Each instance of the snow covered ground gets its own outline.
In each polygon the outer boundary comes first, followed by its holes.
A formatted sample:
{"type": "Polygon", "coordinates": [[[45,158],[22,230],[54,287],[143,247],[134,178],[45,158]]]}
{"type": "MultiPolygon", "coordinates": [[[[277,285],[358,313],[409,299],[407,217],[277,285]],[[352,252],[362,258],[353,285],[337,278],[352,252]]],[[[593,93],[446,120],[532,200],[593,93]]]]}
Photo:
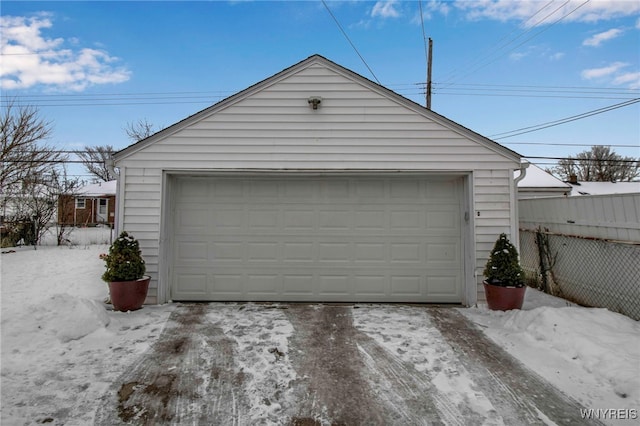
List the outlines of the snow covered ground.
{"type": "MultiPolygon", "coordinates": [[[[1,423],[6,425],[45,423],[75,425],[91,424],[94,420],[98,402],[114,380],[156,341],[175,305],[147,306],[137,312],[121,313],[110,311],[103,302],[107,294],[106,285],[100,279],[104,266],[98,255],[108,249],[107,240],[79,232],[75,237],[79,244],[68,247],[24,247],[0,256],[0,276],[1,332],[0,349],[1,423]]],[[[464,315],[479,326],[491,338],[533,370],[588,409],[601,410],[618,409],[622,411],[599,413],[605,424],[636,424],[637,420],[603,419],[612,416],[637,417],[640,406],[640,323],[606,310],[571,306],[562,300],[529,289],[523,311],[493,312],[482,307],[460,310],[464,315]]],[[[405,327],[413,336],[404,336],[402,347],[395,327],[422,319],[415,317],[415,311],[388,305],[362,305],[353,312],[355,326],[417,369],[428,368],[431,357],[426,356],[424,327],[405,327]]],[[[491,412],[490,402],[475,396],[474,390],[463,376],[453,381],[444,377],[433,381],[442,393],[463,392],[478,412],[491,412]]],[[[278,343],[279,350],[287,349],[286,337],[291,331],[280,310],[260,310],[263,321],[277,321],[285,340],[278,343]]],[[[260,347],[261,329],[244,328],[244,334],[236,339],[241,348],[260,347]]],[[[222,324],[224,333],[234,328],[227,318],[211,318],[222,324]]],[[[283,365],[288,381],[296,373],[283,365]]],[[[252,381],[260,388],[259,368],[252,381]]],[[[273,353],[264,352],[265,359],[273,358],[273,353]]],[[[251,357],[250,353],[243,349],[242,356],[251,357]]],[[[219,315],[224,316],[227,310],[221,309],[219,315]]],[[[254,360],[248,359],[247,363],[257,365],[254,360]]]]}

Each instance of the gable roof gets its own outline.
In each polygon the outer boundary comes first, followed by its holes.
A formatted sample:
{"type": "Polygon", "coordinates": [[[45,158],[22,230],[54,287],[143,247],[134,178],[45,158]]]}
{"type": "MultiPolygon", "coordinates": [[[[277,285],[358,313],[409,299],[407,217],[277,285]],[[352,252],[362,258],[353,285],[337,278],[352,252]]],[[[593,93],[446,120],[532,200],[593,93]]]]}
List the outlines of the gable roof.
{"type": "Polygon", "coordinates": [[[534,164],[530,164],[523,179],[518,182],[518,189],[527,188],[555,188],[562,189],[567,191],[571,191],[571,185],[562,181],[534,164]]]}
{"type": "Polygon", "coordinates": [[[178,131],[242,100],[310,66],[319,64],[396,102],[431,120],[480,144],[516,162],[520,162],[522,156],[516,152],[457,123],[397,93],[320,55],[315,54],[302,61],[287,68],[272,76],[253,85],[162,130],[115,153],[113,158],[116,162],[127,157],[132,154],[159,140],[163,139],[178,131]]]}
{"type": "Polygon", "coordinates": [[[78,190],[77,196],[82,197],[114,196],[116,195],[116,188],[117,180],[114,180],[106,182],[101,182],[84,186],[78,190]]]}

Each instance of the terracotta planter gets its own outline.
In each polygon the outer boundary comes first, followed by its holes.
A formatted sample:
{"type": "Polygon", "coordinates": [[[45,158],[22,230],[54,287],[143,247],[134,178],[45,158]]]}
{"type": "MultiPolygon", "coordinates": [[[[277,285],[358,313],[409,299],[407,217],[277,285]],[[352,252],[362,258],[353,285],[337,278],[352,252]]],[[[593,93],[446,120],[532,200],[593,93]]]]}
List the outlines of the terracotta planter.
{"type": "Polygon", "coordinates": [[[526,286],[522,287],[504,287],[490,284],[483,280],[486,298],[489,309],[494,310],[500,310],[502,311],[514,309],[521,309],[522,307],[526,290],[526,286]]]}
{"type": "Polygon", "coordinates": [[[140,309],[144,303],[147,295],[150,278],[149,276],[145,276],[139,280],[129,281],[109,282],[109,288],[111,301],[115,310],[125,312],[140,309]]]}

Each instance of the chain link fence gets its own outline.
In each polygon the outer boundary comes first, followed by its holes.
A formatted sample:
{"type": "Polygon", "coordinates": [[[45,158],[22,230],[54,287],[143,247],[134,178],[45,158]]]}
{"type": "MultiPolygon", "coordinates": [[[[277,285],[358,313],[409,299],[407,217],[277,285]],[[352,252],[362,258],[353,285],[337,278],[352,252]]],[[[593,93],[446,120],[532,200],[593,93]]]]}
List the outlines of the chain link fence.
{"type": "Polygon", "coordinates": [[[625,315],[636,320],[640,320],[640,243],[615,242],[601,239],[580,237],[555,233],[540,228],[534,229],[520,229],[520,255],[522,267],[525,271],[529,285],[545,292],[585,306],[602,307],[625,315]]]}

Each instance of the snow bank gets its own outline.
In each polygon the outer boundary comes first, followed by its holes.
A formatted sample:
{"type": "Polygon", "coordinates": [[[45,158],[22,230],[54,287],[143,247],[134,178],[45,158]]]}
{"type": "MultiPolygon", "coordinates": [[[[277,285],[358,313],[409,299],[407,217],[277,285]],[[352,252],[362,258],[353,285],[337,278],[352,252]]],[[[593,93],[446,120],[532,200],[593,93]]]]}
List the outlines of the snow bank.
{"type": "Polygon", "coordinates": [[[539,344],[557,352],[559,356],[569,362],[573,361],[580,364],[587,372],[602,377],[610,383],[615,393],[622,398],[640,398],[640,376],[637,370],[629,370],[629,367],[640,367],[640,323],[606,309],[566,308],[556,308],[542,307],[529,311],[514,311],[506,313],[503,318],[505,330],[525,333],[526,337],[533,340],[532,344],[539,344]]]}
{"type": "MultiPolygon", "coordinates": [[[[578,307],[528,287],[524,309],[504,312],[490,311],[485,307],[460,309],[463,314],[480,326],[484,333],[527,366],[589,409],[630,409],[640,406],[640,323],[622,315],[604,309],[578,307]]],[[[608,424],[617,424],[614,419],[608,424]]]]}
{"type": "Polygon", "coordinates": [[[71,296],[67,294],[56,294],[44,302],[33,306],[29,309],[34,312],[33,319],[38,325],[37,327],[54,334],[63,343],[82,338],[95,331],[108,325],[110,320],[104,306],[92,300],[71,296]]]}
{"type": "Polygon", "coordinates": [[[108,294],[107,288],[100,278],[105,264],[97,257],[108,248],[101,245],[77,247],[21,247],[10,253],[0,255],[0,294],[2,335],[0,342],[2,397],[1,424],[36,424],[45,423],[75,425],[93,424],[95,412],[102,396],[116,377],[153,343],[160,334],[173,306],[149,307],[130,313],[113,312],[102,301],[108,294]]]}

